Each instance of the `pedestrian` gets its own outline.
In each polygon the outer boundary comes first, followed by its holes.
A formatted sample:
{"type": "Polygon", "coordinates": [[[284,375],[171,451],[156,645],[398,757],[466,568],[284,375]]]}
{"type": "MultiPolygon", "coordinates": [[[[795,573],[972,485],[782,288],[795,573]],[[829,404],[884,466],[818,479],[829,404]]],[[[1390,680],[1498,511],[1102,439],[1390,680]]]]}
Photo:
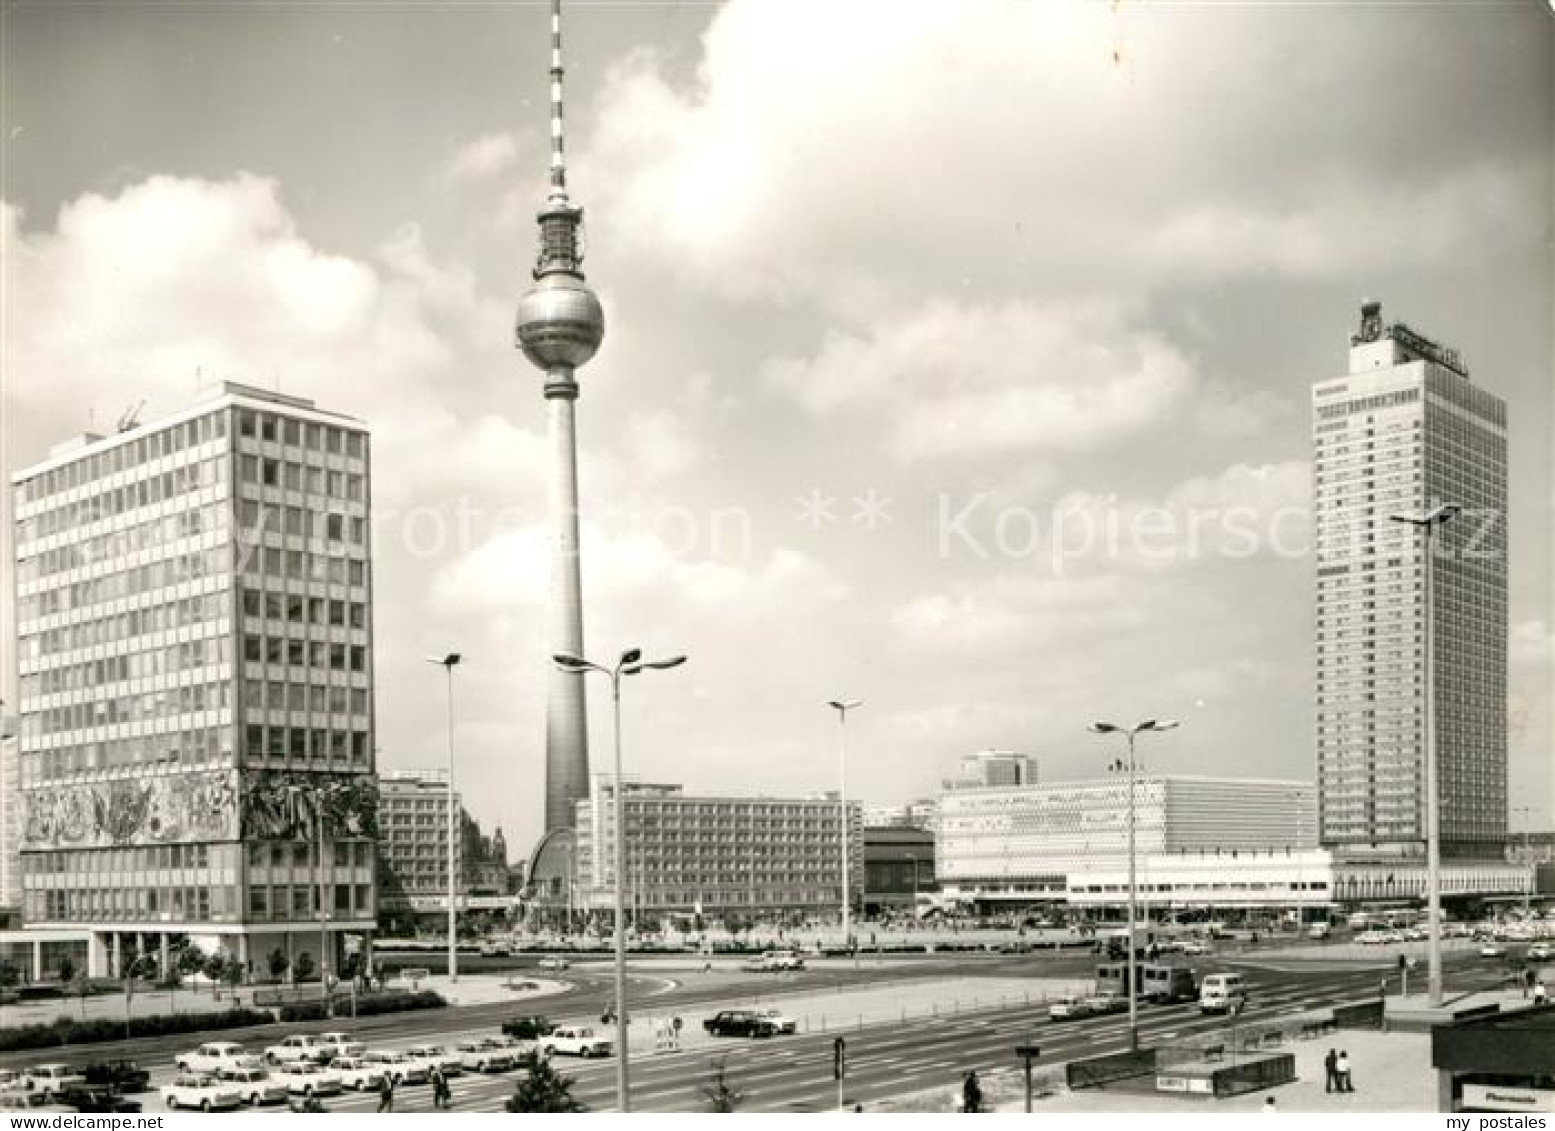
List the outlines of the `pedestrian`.
{"type": "Polygon", "coordinates": [[[1351,1064],[1346,1050],[1341,1050],[1336,1063],[1336,1070],[1340,1091],[1346,1093],[1354,1092],[1351,1064]]]}
{"type": "Polygon", "coordinates": [[[377,1111],[381,1113],[392,1113],[394,1100],[394,1081],[392,1075],[386,1072],[380,1080],[379,1093],[379,1105],[377,1111]]]}
{"type": "Polygon", "coordinates": [[[967,1113],[981,1113],[982,1091],[976,1072],[972,1070],[967,1073],[963,1086],[963,1110],[967,1113]]]}
{"type": "Polygon", "coordinates": [[[1335,1049],[1330,1048],[1324,1058],[1323,1062],[1325,1070],[1325,1093],[1330,1093],[1340,1090],[1337,1068],[1338,1055],[1335,1049]]]}
{"type": "Polygon", "coordinates": [[[1541,977],[1535,983],[1533,991],[1534,997],[1533,999],[1536,1006],[1541,1006],[1547,1003],[1547,989],[1541,977]]]}
{"type": "Polygon", "coordinates": [[[451,1101],[451,1087],[446,1073],[440,1067],[436,1073],[434,1085],[434,1096],[435,1106],[445,1111],[450,1109],[451,1101]]]}
{"type": "Polygon", "coordinates": [[[1262,1108],[1262,1113],[1267,1114],[1273,1114],[1277,1113],[1277,1106],[1275,1097],[1271,1095],[1266,1098],[1262,1108]]]}

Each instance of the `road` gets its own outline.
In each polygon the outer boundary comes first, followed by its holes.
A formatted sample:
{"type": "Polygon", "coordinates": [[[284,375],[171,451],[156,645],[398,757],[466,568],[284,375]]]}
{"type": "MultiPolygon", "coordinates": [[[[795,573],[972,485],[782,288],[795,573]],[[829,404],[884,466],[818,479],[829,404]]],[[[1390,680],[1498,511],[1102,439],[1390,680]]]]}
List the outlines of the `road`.
{"type": "MultiPolygon", "coordinates": [[[[966,1071],[1014,1066],[1013,1046],[1028,1040],[1042,1047],[1041,1065],[1123,1049],[1127,1041],[1127,1015],[1113,1015],[1072,1022],[1050,1022],[1042,1006],[982,1009],[944,1017],[843,1029],[848,1045],[847,1103],[868,1102],[958,1081],[966,1071]]],[[[725,1057],[731,1085],[744,1094],[741,1111],[826,1110],[837,1103],[831,1074],[833,1031],[759,1041],[731,1040],[691,1051],[638,1056],[631,1067],[634,1109],[649,1111],[705,1111],[700,1090],[716,1057],[725,1057]]],[[[252,1048],[275,1042],[285,1033],[343,1028],[377,1046],[397,1047],[422,1042],[453,1043],[467,1036],[490,1035],[502,1021],[523,1012],[543,1012],[554,1018],[595,1018],[613,996],[607,970],[568,971],[574,988],[543,999],[391,1016],[136,1041],[7,1057],[8,1064],[129,1056],[152,1070],[155,1086],[169,1078],[172,1057],[205,1040],[234,1039],[252,1048]]],[[[1239,1024],[1375,994],[1382,967],[1375,963],[1265,969],[1247,954],[1252,1001],[1239,1024]]],[[[798,993],[905,978],[1029,975],[1059,977],[1091,968],[1094,957],[1071,955],[924,958],[876,970],[832,967],[808,972],[789,986],[798,993]]],[[[633,998],[651,1001],[654,1009],[736,999],[757,987],[770,996],[775,982],[755,976],[747,982],[713,988],[666,987],[663,978],[636,978],[633,998]]],[[[1144,1040],[1226,1028],[1225,1018],[1201,1016],[1195,1004],[1147,1008],[1139,1017],[1144,1040]]],[[[574,1094],[595,1109],[614,1108],[614,1061],[562,1062],[559,1066],[575,1080],[574,1094]]],[[[511,1074],[453,1079],[454,1110],[499,1111],[514,1083],[511,1074]]],[[[1500,977],[1491,965],[1471,958],[1454,966],[1456,983],[1489,985],[1500,977]]],[[[401,1089],[397,1111],[431,1110],[429,1088],[401,1089]]],[[[333,1110],[373,1110],[376,1097],[352,1095],[329,1100],[333,1110]]],[[[148,1111],[161,1110],[161,1099],[151,1092],[143,1097],[148,1111]]]]}

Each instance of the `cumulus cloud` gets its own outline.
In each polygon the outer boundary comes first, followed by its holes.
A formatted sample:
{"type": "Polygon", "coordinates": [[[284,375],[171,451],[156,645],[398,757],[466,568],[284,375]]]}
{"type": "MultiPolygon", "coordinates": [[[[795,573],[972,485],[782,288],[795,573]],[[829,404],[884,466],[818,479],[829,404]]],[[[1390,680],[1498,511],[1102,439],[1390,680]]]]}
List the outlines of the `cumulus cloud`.
{"type": "Polygon", "coordinates": [[[449,178],[457,182],[474,182],[497,177],[510,172],[518,165],[519,148],[516,138],[507,132],[482,136],[461,147],[450,163],[447,171],[449,178]]]}

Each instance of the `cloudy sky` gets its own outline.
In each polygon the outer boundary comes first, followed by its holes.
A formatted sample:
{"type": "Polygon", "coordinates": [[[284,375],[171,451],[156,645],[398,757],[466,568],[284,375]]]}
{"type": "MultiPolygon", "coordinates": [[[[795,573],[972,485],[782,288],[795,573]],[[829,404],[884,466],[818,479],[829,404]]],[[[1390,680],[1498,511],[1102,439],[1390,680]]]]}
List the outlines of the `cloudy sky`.
{"type": "MultiPolygon", "coordinates": [[[[1341,374],[1361,298],[1464,351],[1476,379],[1512,404],[1512,794],[1551,823],[1551,17],[1543,3],[1339,6],[842,2],[576,3],[568,13],[569,146],[574,194],[589,210],[588,272],[608,311],[606,346],[580,377],[588,642],[602,657],[628,645],[691,654],[688,667],[632,682],[625,703],[629,769],[703,790],[802,793],[836,785],[835,724],[823,701],[845,693],[867,701],[850,730],[850,793],[885,803],[928,793],[961,753],[992,745],[1035,753],[1049,779],[1096,774],[1111,753],[1082,729],[1091,717],[1181,716],[1186,725],[1145,752],[1152,769],[1313,776],[1308,394],[1313,381],[1341,374]]],[[[543,4],[5,4],[3,18],[4,462],[7,472],[145,399],[147,417],[180,406],[213,377],[276,387],[366,419],[374,429],[379,760],[386,767],[442,760],[442,686],[424,653],[462,650],[457,748],[472,810],[527,848],[542,812],[545,450],[540,379],[512,347],[513,300],[527,287],[545,171],[547,14],[543,4]]],[[[596,766],[609,744],[599,687],[592,705],[596,766]]]]}

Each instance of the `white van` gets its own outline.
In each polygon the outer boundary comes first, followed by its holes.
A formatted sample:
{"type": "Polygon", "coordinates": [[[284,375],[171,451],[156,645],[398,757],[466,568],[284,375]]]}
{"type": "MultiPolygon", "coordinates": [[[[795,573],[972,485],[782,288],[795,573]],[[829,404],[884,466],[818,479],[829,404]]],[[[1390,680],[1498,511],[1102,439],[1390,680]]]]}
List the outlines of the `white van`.
{"type": "Polygon", "coordinates": [[[1205,976],[1201,984],[1199,1004],[1202,1013],[1225,1013],[1234,1008],[1239,1010],[1245,1008],[1248,998],[1247,988],[1242,975],[1234,973],[1218,973],[1205,976]]]}

